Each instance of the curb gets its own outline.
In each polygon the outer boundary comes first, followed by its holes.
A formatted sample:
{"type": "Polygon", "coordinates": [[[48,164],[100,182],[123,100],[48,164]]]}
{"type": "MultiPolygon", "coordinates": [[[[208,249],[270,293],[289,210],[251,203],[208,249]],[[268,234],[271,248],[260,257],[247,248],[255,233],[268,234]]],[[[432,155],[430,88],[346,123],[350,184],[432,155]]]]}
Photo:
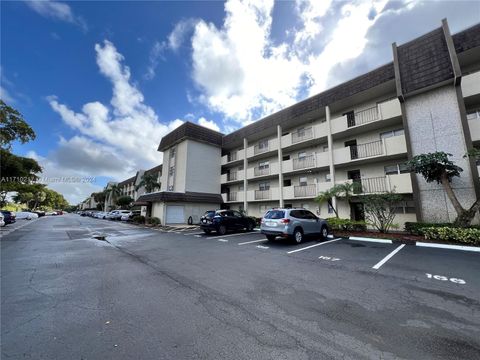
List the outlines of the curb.
{"type": "MultiPolygon", "coordinates": [[[[395,240],[375,238],[359,237],[352,236],[345,239],[354,241],[371,242],[379,243],[396,244],[402,244],[421,247],[446,249],[455,250],[475,252],[480,252],[480,247],[460,245],[444,244],[438,243],[418,242],[414,240],[405,239],[405,240],[401,239],[395,240]]],[[[333,235],[329,235],[329,237],[333,238],[333,235]]]]}

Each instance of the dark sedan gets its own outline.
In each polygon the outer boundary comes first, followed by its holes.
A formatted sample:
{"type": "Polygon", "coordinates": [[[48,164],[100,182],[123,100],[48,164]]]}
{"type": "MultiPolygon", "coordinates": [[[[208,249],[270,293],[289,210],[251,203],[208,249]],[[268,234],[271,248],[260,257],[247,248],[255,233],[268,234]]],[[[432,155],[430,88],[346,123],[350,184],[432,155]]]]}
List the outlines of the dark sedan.
{"type": "Polygon", "coordinates": [[[236,231],[241,230],[252,231],[255,227],[255,219],[244,215],[237,211],[231,210],[219,210],[215,211],[208,211],[200,218],[200,226],[204,232],[208,234],[214,231],[223,236],[228,231],[236,231]]]}
{"type": "Polygon", "coordinates": [[[15,212],[13,212],[5,210],[1,210],[2,214],[4,215],[4,219],[5,225],[15,223],[16,221],[16,216],[15,212]]]}

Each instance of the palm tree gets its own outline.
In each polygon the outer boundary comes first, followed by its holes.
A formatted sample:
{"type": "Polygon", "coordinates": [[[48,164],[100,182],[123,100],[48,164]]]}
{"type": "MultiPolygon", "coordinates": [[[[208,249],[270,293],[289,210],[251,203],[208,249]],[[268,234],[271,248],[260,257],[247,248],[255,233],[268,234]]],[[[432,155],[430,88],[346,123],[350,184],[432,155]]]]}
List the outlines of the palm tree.
{"type": "Polygon", "coordinates": [[[161,186],[157,180],[158,176],[159,175],[154,173],[152,174],[147,173],[142,176],[140,183],[136,186],[136,190],[138,191],[142,186],[145,187],[146,193],[150,193],[154,191],[161,186]]]}
{"type": "Polygon", "coordinates": [[[344,198],[349,205],[350,199],[356,194],[360,193],[362,191],[362,187],[360,183],[356,182],[347,182],[343,184],[336,184],[331,188],[323,192],[319,193],[315,199],[316,202],[321,203],[327,202],[334,212],[337,218],[339,217],[338,211],[333,205],[333,198],[335,197],[344,198]]]}
{"type": "Polygon", "coordinates": [[[109,198],[114,205],[115,203],[118,198],[122,193],[120,187],[117,185],[119,184],[113,184],[109,188],[105,190],[107,194],[107,198],[109,198]]]}

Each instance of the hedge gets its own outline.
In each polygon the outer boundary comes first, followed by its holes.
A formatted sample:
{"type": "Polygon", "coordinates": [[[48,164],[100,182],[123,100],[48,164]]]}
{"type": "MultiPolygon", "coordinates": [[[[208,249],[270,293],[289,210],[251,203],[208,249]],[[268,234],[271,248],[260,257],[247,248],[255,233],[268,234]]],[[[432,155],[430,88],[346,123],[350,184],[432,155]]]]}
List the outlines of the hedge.
{"type": "Polygon", "coordinates": [[[476,228],[466,228],[444,227],[428,227],[422,229],[426,239],[429,240],[439,240],[449,242],[458,242],[466,244],[475,245],[480,245],[480,229],[476,228]]]}
{"type": "Polygon", "coordinates": [[[146,223],[152,225],[160,225],[161,222],[159,218],[155,217],[148,217],[150,218],[146,218],[146,223]]]}
{"type": "Polygon", "coordinates": [[[329,226],[332,230],[353,231],[365,231],[367,227],[367,223],[363,221],[354,221],[354,220],[338,218],[334,217],[335,218],[330,218],[326,219],[327,222],[329,226]]]}
{"type": "Polygon", "coordinates": [[[145,222],[145,217],[141,215],[135,215],[137,216],[133,216],[131,220],[132,220],[132,222],[139,224],[144,224],[145,222]]]}
{"type": "MultiPolygon", "coordinates": [[[[446,227],[451,228],[457,228],[456,226],[450,223],[432,223],[410,222],[405,222],[404,227],[405,231],[411,234],[416,235],[424,235],[424,230],[427,228],[442,228],[446,227]]],[[[479,229],[480,229],[480,226],[476,225],[473,225],[468,228],[479,229]]]]}

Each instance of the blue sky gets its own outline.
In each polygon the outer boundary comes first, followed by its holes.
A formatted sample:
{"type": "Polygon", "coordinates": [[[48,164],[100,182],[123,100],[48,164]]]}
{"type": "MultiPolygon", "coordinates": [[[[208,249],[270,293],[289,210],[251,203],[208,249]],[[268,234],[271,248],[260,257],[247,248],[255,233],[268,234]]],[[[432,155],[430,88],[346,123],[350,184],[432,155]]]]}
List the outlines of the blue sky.
{"type": "Polygon", "coordinates": [[[402,43],[439,26],[442,18],[447,18],[453,33],[479,22],[480,1],[393,1],[383,0],[346,2],[301,0],[288,2],[230,0],[224,3],[219,1],[147,2],[112,1],[98,2],[47,2],[1,1],[1,98],[22,112],[37,134],[36,141],[23,145],[15,143],[14,152],[36,157],[44,169],[44,176],[94,176],[95,183],[51,184],[52,188],[63,193],[71,203],[77,203],[94,191],[99,191],[109,179],[121,180],[134,175],[137,169],[147,169],[162,162],[162,155],[155,150],[161,137],[185,121],[191,121],[227,133],[305,98],[390,61],[392,42],[402,43]]]}

